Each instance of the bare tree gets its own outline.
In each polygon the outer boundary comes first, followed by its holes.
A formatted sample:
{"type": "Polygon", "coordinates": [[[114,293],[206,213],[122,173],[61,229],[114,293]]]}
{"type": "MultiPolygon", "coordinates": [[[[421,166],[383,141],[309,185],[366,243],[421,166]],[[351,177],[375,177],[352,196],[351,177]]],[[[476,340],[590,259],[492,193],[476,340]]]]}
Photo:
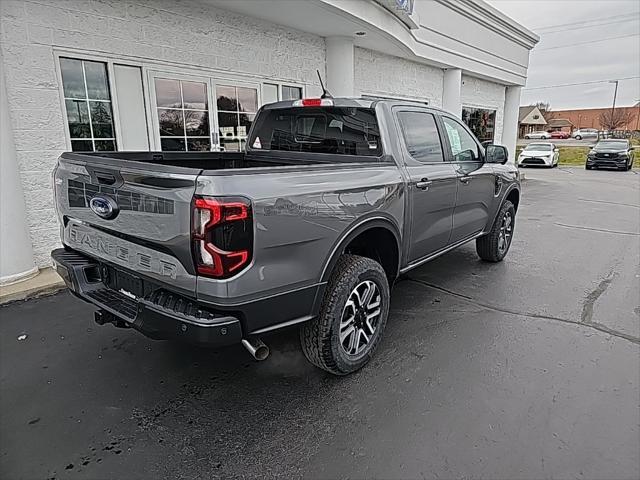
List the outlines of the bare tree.
{"type": "Polygon", "coordinates": [[[551,104],[549,101],[539,101],[537,102],[532,104],[529,106],[534,106],[538,108],[545,116],[546,118],[546,114],[551,113],[552,109],[551,104]]]}
{"type": "Polygon", "coordinates": [[[635,120],[635,115],[631,113],[628,109],[618,109],[613,112],[610,110],[605,111],[599,115],[599,122],[602,128],[609,131],[621,129],[621,128],[631,124],[635,120]]]}

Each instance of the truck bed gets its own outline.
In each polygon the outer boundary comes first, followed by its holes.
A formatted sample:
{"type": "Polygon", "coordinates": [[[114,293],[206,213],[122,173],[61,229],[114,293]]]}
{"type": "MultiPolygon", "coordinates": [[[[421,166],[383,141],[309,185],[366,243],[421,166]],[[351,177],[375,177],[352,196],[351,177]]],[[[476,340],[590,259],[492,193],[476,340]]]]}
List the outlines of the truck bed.
{"type": "Polygon", "coordinates": [[[103,159],[111,161],[115,160],[160,165],[171,167],[179,167],[202,170],[215,170],[272,167],[277,167],[299,165],[308,165],[332,163],[332,160],[318,159],[313,160],[288,157],[279,158],[278,156],[256,155],[248,155],[244,152],[143,152],[89,152],[77,153],[71,152],[63,154],[63,157],[72,160],[88,161],[92,163],[103,159]]]}

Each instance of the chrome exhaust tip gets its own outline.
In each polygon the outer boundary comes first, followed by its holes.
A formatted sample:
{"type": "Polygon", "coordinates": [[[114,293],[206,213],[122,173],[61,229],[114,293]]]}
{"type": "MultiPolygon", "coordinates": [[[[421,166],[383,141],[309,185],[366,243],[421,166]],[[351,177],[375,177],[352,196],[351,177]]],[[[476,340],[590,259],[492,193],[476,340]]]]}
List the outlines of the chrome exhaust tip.
{"type": "Polygon", "coordinates": [[[265,360],[269,355],[270,352],[268,347],[258,338],[242,339],[242,344],[246,349],[256,360],[261,361],[265,360]]]}

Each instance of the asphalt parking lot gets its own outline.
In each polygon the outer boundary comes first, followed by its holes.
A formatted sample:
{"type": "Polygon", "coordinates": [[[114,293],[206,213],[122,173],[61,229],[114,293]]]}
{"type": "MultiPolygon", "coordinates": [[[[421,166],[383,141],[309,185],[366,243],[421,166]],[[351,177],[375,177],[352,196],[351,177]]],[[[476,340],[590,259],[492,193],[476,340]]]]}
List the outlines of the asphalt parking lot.
{"type": "Polygon", "coordinates": [[[636,479],[640,477],[640,176],[635,172],[615,172],[560,168],[551,170],[528,169],[512,249],[502,264],[481,263],[470,244],[415,271],[396,285],[386,335],[373,362],[362,371],[346,378],[335,378],[308,365],[299,350],[295,331],[268,340],[272,349],[271,359],[257,364],[239,347],[216,352],[146,339],[135,332],[94,325],[91,308],[65,293],[0,308],[0,478],[296,478],[473,478],[532,479],[547,478],[636,479]]]}

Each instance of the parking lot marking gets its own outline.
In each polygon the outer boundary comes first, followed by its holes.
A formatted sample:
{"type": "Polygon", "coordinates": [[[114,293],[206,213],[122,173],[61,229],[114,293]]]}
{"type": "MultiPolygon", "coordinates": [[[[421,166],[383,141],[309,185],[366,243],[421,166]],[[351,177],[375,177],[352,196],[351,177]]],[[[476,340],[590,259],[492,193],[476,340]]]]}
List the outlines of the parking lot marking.
{"type": "Polygon", "coordinates": [[[569,228],[607,233],[623,235],[640,236],[640,232],[629,232],[621,231],[591,227],[572,225],[556,222],[555,221],[555,225],[560,226],[565,228],[569,228]]]}

